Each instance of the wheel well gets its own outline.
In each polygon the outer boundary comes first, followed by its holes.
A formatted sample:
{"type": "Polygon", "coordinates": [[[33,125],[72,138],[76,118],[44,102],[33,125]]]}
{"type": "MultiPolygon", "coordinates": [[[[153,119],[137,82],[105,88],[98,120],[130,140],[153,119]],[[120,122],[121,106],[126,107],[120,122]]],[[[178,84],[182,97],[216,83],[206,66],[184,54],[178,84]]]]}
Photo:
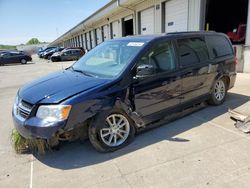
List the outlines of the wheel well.
{"type": "Polygon", "coordinates": [[[230,84],[230,80],[229,76],[225,75],[221,78],[223,78],[225,80],[227,85],[226,84],[227,88],[227,90],[230,84]]]}

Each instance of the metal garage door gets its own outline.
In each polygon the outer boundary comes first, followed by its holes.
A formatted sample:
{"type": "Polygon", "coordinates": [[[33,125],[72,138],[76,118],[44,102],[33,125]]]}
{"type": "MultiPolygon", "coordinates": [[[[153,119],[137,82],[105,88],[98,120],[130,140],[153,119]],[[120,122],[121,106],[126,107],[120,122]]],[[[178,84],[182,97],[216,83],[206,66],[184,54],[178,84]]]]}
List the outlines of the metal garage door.
{"type": "Polygon", "coordinates": [[[85,37],[83,33],[81,36],[82,40],[82,46],[85,50],[86,48],[85,37]]]}
{"type": "Polygon", "coordinates": [[[97,28],[96,31],[97,40],[97,44],[99,44],[103,42],[102,37],[102,32],[101,28],[97,28]]]}
{"type": "Polygon", "coordinates": [[[86,33],[87,35],[86,34],[87,38],[87,49],[90,50],[91,48],[91,41],[89,32],[86,33]]]}
{"type": "Polygon", "coordinates": [[[140,32],[142,35],[150,34],[154,34],[154,20],[155,16],[154,11],[154,7],[141,11],[140,18],[141,16],[140,25],[141,23],[140,32]]]}
{"type": "Polygon", "coordinates": [[[82,37],[83,41],[83,48],[86,49],[87,49],[86,45],[86,41],[85,34],[82,34],[83,39],[82,37]]]}
{"type": "Polygon", "coordinates": [[[166,18],[165,16],[166,24],[166,28],[165,32],[170,32],[183,31],[187,31],[188,10],[188,9],[188,0],[172,0],[165,3],[165,12],[166,18]]]}
{"type": "Polygon", "coordinates": [[[104,25],[106,26],[103,26],[103,35],[104,41],[109,39],[109,29],[108,25],[104,25]]]}
{"type": "Polygon", "coordinates": [[[91,32],[91,41],[92,47],[93,49],[96,45],[96,39],[95,32],[93,29],[91,32]]]}
{"type": "Polygon", "coordinates": [[[113,22],[112,23],[112,38],[117,38],[121,36],[120,27],[119,21],[115,21],[113,22]]]}

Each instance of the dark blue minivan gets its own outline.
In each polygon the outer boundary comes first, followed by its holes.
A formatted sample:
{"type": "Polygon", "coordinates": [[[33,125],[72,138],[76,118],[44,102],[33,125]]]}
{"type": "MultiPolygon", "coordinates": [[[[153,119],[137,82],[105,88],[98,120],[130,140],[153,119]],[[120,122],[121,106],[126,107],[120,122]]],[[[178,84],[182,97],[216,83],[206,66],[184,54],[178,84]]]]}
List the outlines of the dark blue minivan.
{"type": "Polygon", "coordinates": [[[45,139],[52,145],[62,140],[73,140],[87,137],[97,150],[104,152],[117,150],[131,142],[136,132],[144,129],[177,112],[205,101],[214,105],[218,105],[224,102],[228,90],[234,86],[236,76],[234,51],[230,42],[226,35],[214,32],[184,32],[153,36],[135,36],[122,38],[104,42],[92,50],[67,69],[56,72],[27,84],[18,91],[13,108],[13,118],[15,127],[21,135],[27,138],[40,138],[45,139]]]}

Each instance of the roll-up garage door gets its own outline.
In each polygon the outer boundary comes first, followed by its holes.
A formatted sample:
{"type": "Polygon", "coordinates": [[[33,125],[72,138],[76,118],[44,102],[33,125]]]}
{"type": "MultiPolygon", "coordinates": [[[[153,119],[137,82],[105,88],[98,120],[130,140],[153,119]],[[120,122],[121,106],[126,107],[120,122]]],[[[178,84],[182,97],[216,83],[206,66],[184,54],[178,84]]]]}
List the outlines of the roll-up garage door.
{"type": "Polygon", "coordinates": [[[96,30],[97,44],[99,44],[103,42],[102,36],[102,32],[101,28],[97,28],[96,30]]]}
{"type": "Polygon", "coordinates": [[[81,36],[82,43],[82,47],[85,49],[86,49],[85,38],[83,33],[81,36]]]}
{"type": "Polygon", "coordinates": [[[119,21],[115,21],[113,22],[112,23],[112,38],[117,38],[121,36],[120,27],[119,21]]]}
{"type": "Polygon", "coordinates": [[[85,34],[82,34],[83,48],[86,49],[87,49],[86,44],[85,34]]]}
{"type": "Polygon", "coordinates": [[[106,26],[103,26],[103,35],[104,41],[109,39],[109,29],[108,25],[104,25],[106,26]]]}
{"type": "Polygon", "coordinates": [[[154,12],[154,7],[150,8],[149,8],[145,10],[141,11],[140,16],[141,20],[140,21],[140,33],[143,35],[150,34],[154,34],[154,21],[155,17],[154,12]]]}
{"type": "Polygon", "coordinates": [[[93,49],[96,45],[96,41],[95,30],[92,30],[91,33],[91,41],[92,47],[93,49]]]}
{"type": "Polygon", "coordinates": [[[91,48],[91,44],[90,33],[89,32],[86,33],[87,35],[86,34],[87,38],[87,49],[90,50],[91,48]]]}
{"type": "Polygon", "coordinates": [[[170,32],[183,31],[187,31],[188,9],[188,0],[170,0],[172,1],[167,1],[165,5],[165,16],[166,24],[165,22],[166,27],[165,32],[170,32]]]}

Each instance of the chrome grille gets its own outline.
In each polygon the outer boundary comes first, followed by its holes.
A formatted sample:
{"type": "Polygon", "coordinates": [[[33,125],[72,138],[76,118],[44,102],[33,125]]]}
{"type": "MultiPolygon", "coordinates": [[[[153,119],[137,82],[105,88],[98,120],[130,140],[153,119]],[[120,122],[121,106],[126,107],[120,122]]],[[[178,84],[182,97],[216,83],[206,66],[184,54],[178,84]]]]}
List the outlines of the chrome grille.
{"type": "Polygon", "coordinates": [[[20,100],[16,106],[15,111],[15,113],[16,117],[22,121],[26,120],[29,116],[32,109],[33,105],[25,101],[21,100],[20,100]]]}

